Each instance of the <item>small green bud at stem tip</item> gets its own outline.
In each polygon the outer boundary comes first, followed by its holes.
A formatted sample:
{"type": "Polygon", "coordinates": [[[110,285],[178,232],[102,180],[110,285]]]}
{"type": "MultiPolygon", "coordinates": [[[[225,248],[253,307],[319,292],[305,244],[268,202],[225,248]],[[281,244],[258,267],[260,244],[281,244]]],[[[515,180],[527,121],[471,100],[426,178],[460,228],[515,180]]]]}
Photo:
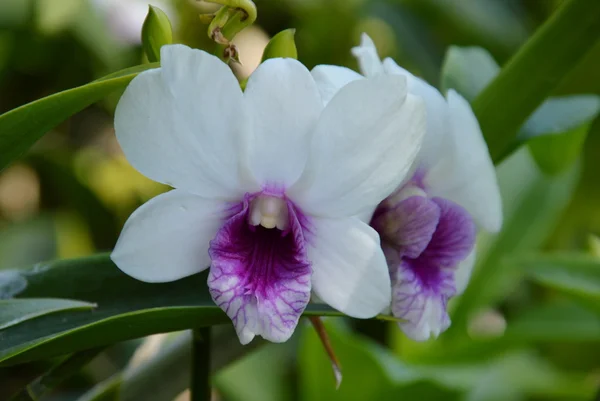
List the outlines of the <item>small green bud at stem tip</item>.
{"type": "Polygon", "coordinates": [[[280,32],[273,36],[265,48],[262,58],[262,61],[272,58],[292,58],[297,59],[298,57],[297,50],[294,39],[295,33],[295,29],[287,29],[280,32]]]}
{"type": "Polygon", "coordinates": [[[149,10],[142,28],[142,46],[147,57],[150,62],[155,62],[160,61],[160,48],[164,45],[172,43],[172,28],[168,17],[163,11],[156,7],[150,5],[149,10]]]}

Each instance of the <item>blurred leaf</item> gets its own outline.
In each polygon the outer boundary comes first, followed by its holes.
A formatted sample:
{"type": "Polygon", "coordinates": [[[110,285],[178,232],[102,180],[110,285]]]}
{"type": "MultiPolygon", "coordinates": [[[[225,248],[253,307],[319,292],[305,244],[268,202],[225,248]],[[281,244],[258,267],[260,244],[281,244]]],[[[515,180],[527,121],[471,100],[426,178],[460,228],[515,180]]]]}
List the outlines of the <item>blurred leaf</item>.
{"type": "Polygon", "coordinates": [[[30,383],[10,400],[19,401],[25,400],[36,401],[44,397],[50,393],[63,382],[79,372],[81,369],[97,356],[104,349],[100,348],[94,348],[78,353],[73,354],[67,357],[54,366],[47,372],[40,376],[30,383]]]}
{"type": "Polygon", "coordinates": [[[0,116],[0,169],[5,167],[12,161],[20,156],[48,131],[69,117],[106,96],[116,90],[125,88],[132,79],[140,72],[149,69],[158,67],[158,64],[145,64],[114,73],[101,79],[79,87],[61,92],[35,101],[8,112],[0,116]]]}
{"type": "Polygon", "coordinates": [[[453,314],[453,323],[448,333],[466,330],[468,320],[472,313],[486,305],[492,304],[503,298],[514,289],[522,275],[520,267],[505,260],[507,256],[537,249],[541,246],[560,217],[561,213],[570,200],[579,176],[579,167],[575,166],[565,173],[555,177],[544,176],[534,164],[528,152],[523,149],[506,160],[498,169],[498,177],[503,201],[504,217],[502,231],[496,235],[481,233],[478,245],[478,260],[469,284],[464,294],[456,300],[456,307],[453,314]]]}
{"type": "Polygon", "coordinates": [[[446,93],[448,89],[454,89],[469,101],[471,101],[490,83],[501,69],[488,51],[479,47],[466,47],[450,46],[446,54],[443,64],[441,74],[441,92],[446,93]]]}
{"type": "Polygon", "coordinates": [[[567,342],[600,341],[600,317],[582,307],[569,302],[552,302],[546,304],[527,306],[516,315],[508,320],[508,325],[503,337],[503,341],[516,342],[567,342]]]}
{"type": "Polygon", "coordinates": [[[588,240],[588,246],[591,254],[597,258],[600,258],[600,237],[599,237],[595,235],[589,235],[588,240]]]}
{"type": "Polygon", "coordinates": [[[280,57],[281,58],[290,58],[297,59],[298,55],[294,39],[295,33],[295,29],[287,29],[280,32],[271,38],[263,52],[262,58],[262,62],[268,59],[280,57]]]}
{"type": "Polygon", "coordinates": [[[521,129],[518,140],[523,141],[529,140],[529,149],[537,163],[543,171],[549,174],[557,174],[569,167],[579,157],[584,142],[592,122],[600,110],[600,97],[592,95],[580,95],[549,99],[538,108],[521,129]]]}
{"type": "Polygon", "coordinates": [[[72,207],[88,225],[97,250],[107,250],[112,249],[116,241],[119,230],[117,218],[98,198],[92,190],[79,180],[73,169],[72,159],[69,154],[62,154],[50,155],[46,153],[45,155],[35,154],[27,158],[29,162],[39,175],[43,196],[42,200],[46,207],[72,207]]]}
{"type": "MultiPolygon", "coordinates": [[[[64,298],[79,299],[95,303],[99,306],[91,312],[65,312],[44,316],[10,328],[3,331],[3,340],[0,344],[0,364],[6,365],[56,356],[153,334],[207,326],[230,322],[229,318],[212,301],[206,285],[207,273],[200,273],[175,282],[158,284],[141,282],[126,275],[113,264],[107,255],[98,255],[92,257],[52,262],[37,265],[33,269],[21,272],[21,276],[27,280],[27,287],[17,296],[27,298],[64,298]]],[[[344,316],[340,313],[324,305],[311,304],[304,313],[308,315],[321,315],[344,316]]]]}
{"type": "Polygon", "coordinates": [[[70,26],[70,31],[76,39],[82,43],[102,64],[105,68],[104,71],[110,71],[121,68],[126,65],[130,65],[138,60],[137,55],[132,53],[128,47],[117,39],[113,29],[110,28],[107,16],[98,10],[93,1],[79,1],[79,5],[80,11],[70,26]]]}
{"type": "Polygon", "coordinates": [[[156,62],[160,61],[160,48],[164,45],[172,43],[172,28],[168,17],[162,10],[155,6],[149,5],[149,9],[142,27],[142,46],[147,57],[150,62],[156,62]]]}
{"type": "Polygon", "coordinates": [[[525,396],[550,397],[561,400],[572,399],[588,400],[594,392],[594,386],[579,375],[567,374],[556,369],[541,357],[529,352],[514,352],[481,367],[480,376],[472,385],[464,401],[497,401],[522,400],[529,399],[525,396]]]}
{"type": "Polygon", "coordinates": [[[27,285],[27,280],[22,276],[20,271],[16,270],[5,270],[0,272],[0,299],[9,299],[23,291],[27,285]]]}
{"type": "MultiPolygon", "coordinates": [[[[16,299],[0,300],[0,330],[4,330],[8,328],[45,315],[62,311],[83,310],[95,308],[96,304],[81,301],[65,299],[49,299],[34,298],[30,299],[16,299]]],[[[0,337],[4,333],[0,333],[0,337]]]]}
{"type": "MultiPolygon", "coordinates": [[[[600,97],[593,95],[575,95],[548,99],[529,117],[520,129],[517,138],[506,152],[510,152],[521,144],[529,141],[529,148],[536,162],[545,173],[552,174],[557,174],[565,170],[576,161],[580,153],[590,125],[600,109],[600,97]]],[[[451,46],[447,53],[442,69],[441,87],[443,93],[452,88],[456,90],[464,96],[467,100],[472,101],[480,94],[499,72],[500,68],[489,53],[484,49],[477,47],[463,47],[451,46]]]]}
{"type": "Polygon", "coordinates": [[[355,334],[342,330],[328,323],[328,331],[341,363],[344,377],[340,389],[336,391],[328,363],[321,344],[312,330],[304,330],[302,338],[299,363],[301,376],[302,400],[386,400],[469,400],[478,401],[507,400],[526,395],[565,399],[587,397],[593,392],[593,384],[586,381],[584,374],[568,374],[556,369],[542,358],[528,351],[513,350],[502,355],[490,357],[479,363],[456,363],[451,359],[429,365],[423,364],[407,364],[374,343],[355,334]],[[460,395],[466,391],[468,396],[460,395]]]}
{"type": "MultiPolygon", "coordinates": [[[[180,333],[173,333],[158,339],[154,336],[147,338],[138,350],[124,371],[100,383],[80,397],[77,401],[136,401],[140,400],[149,401],[172,400],[179,394],[189,387],[189,375],[191,359],[191,333],[187,331],[180,333]]],[[[244,355],[265,344],[262,340],[258,339],[245,346],[240,345],[237,335],[232,327],[226,326],[222,328],[213,328],[212,340],[211,370],[215,372],[244,355]]],[[[223,383],[220,372],[214,380],[218,383],[223,383]]],[[[248,357],[240,360],[237,364],[244,364],[248,357]]],[[[284,345],[277,345],[273,347],[287,347],[284,345]]]]}
{"type": "Polygon", "coordinates": [[[600,312],[600,259],[584,254],[549,254],[547,255],[534,255],[511,259],[511,262],[523,269],[532,279],[541,284],[573,297],[595,310],[600,312]]]}
{"type": "Polygon", "coordinates": [[[544,135],[553,135],[571,131],[584,125],[591,122],[596,116],[600,110],[600,96],[592,95],[574,95],[568,96],[551,98],[542,104],[530,117],[523,126],[519,135],[519,139],[523,141],[527,139],[544,135]]]}
{"type": "Polygon", "coordinates": [[[591,3],[587,0],[568,0],[561,3],[554,13],[509,60],[499,73],[472,103],[473,110],[480,124],[493,160],[497,162],[507,155],[517,136],[518,131],[532,113],[536,110],[558,85],[563,78],[577,65],[594,46],[598,38],[598,22],[600,18],[600,3],[591,3]]]}
{"type": "Polygon", "coordinates": [[[35,0],[36,10],[35,14],[37,19],[37,23],[38,27],[42,33],[52,34],[67,28],[78,15],[84,2],[80,0],[63,0],[59,1],[51,0],[35,0]]]}
{"type": "Polygon", "coordinates": [[[333,348],[341,363],[343,377],[339,390],[335,389],[335,382],[329,361],[320,341],[312,328],[305,328],[302,333],[299,356],[301,400],[312,401],[325,400],[329,401],[340,400],[346,401],[411,399],[426,400],[456,400],[457,393],[440,383],[431,383],[429,373],[423,373],[420,368],[403,364],[390,353],[376,344],[337,327],[328,321],[326,324],[333,348]]]}
{"type": "Polygon", "coordinates": [[[215,387],[223,397],[229,401],[289,401],[294,399],[291,387],[291,366],[296,348],[293,340],[282,344],[268,344],[244,358],[237,361],[218,373],[213,380],[215,387]],[[261,372],[257,376],[256,372],[261,372]]]}
{"type": "Polygon", "coordinates": [[[34,0],[2,0],[0,3],[0,26],[7,27],[15,26],[25,24],[32,13],[32,9],[34,4],[34,0]]]}
{"type": "Polygon", "coordinates": [[[45,260],[55,259],[57,246],[56,229],[56,222],[54,216],[42,214],[28,220],[20,222],[16,222],[6,226],[0,231],[0,269],[12,268],[18,266],[26,266],[45,260]]]}

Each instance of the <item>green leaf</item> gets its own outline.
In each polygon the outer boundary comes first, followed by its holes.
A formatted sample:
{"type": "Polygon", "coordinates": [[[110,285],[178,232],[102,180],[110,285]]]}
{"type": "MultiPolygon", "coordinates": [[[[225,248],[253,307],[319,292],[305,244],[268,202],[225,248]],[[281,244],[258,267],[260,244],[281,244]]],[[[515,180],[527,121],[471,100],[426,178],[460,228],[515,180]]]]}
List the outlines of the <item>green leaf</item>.
{"type": "Polygon", "coordinates": [[[295,29],[287,29],[280,32],[271,38],[264,50],[262,57],[262,62],[268,59],[280,57],[281,58],[289,58],[298,59],[298,54],[294,39],[295,33],[295,29]]]}
{"type": "Polygon", "coordinates": [[[114,91],[125,88],[128,84],[139,72],[159,66],[155,64],[148,64],[126,69],[109,75],[94,82],[40,99],[17,108],[0,115],[0,169],[4,168],[11,162],[22,155],[39,139],[47,132],[69,117],[101,99],[114,91]]]}
{"type": "Polygon", "coordinates": [[[21,274],[18,270],[5,270],[0,272],[0,299],[8,299],[13,297],[21,292],[25,289],[27,285],[27,281],[21,274]]]}
{"type": "Polygon", "coordinates": [[[446,93],[448,89],[454,89],[469,101],[475,99],[500,71],[500,68],[489,52],[483,48],[477,47],[466,47],[450,46],[447,52],[442,66],[441,77],[441,89],[442,93],[446,93]]]}
{"type": "MultiPolygon", "coordinates": [[[[172,400],[179,394],[189,387],[189,376],[191,361],[191,333],[188,331],[179,333],[173,333],[160,338],[150,337],[140,346],[124,371],[100,383],[80,397],[77,401],[135,401],[139,400],[150,401],[172,400]]],[[[219,328],[213,328],[212,342],[211,371],[216,372],[242,356],[266,344],[266,340],[256,339],[247,345],[242,346],[232,326],[227,325],[219,328]]]]}
{"type": "MultiPolygon", "coordinates": [[[[545,173],[554,175],[564,171],[576,161],[579,155],[588,131],[589,126],[600,110],[600,97],[593,95],[573,95],[548,99],[531,115],[520,129],[517,137],[512,144],[502,156],[506,156],[521,144],[529,141],[529,148],[536,162],[545,173]]],[[[442,91],[446,91],[451,88],[456,90],[464,96],[467,100],[472,101],[481,93],[501,70],[487,50],[477,47],[463,47],[451,46],[447,53],[442,69],[442,91]]]]}
{"type": "MultiPolygon", "coordinates": [[[[9,328],[3,331],[0,343],[0,365],[5,365],[43,359],[157,333],[169,332],[230,322],[229,318],[212,301],[206,284],[207,272],[200,273],[175,282],[155,284],[138,281],[126,275],[113,264],[107,255],[98,255],[92,257],[39,264],[31,270],[20,272],[27,283],[25,289],[16,296],[23,298],[60,298],[79,299],[99,305],[91,312],[62,312],[40,317],[9,328]]],[[[313,304],[306,309],[305,315],[319,315],[344,316],[339,312],[323,305],[313,304]]]]}
{"type": "Polygon", "coordinates": [[[341,364],[343,377],[339,389],[335,389],[335,382],[328,358],[318,337],[312,327],[305,327],[302,333],[300,348],[298,352],[299,358],[301,400],[310,401],[326,400],[331,401],[340,400],[348,401],[410,399],[429,400],[456,400],[457,393],[442,384],[430,382],[430,373],[422,373],[419,368],[405,364],[387,350],[368,340],[358,336],[330,322],[326,322],[327,331],[333,348],[341,364]],[[426,399],[423,393],[434,394],[426,399]]]}
{"type": "Polygon", "coordinates": [[[149,5],[148,13],[142,27],[142,46],[147,57],[150,62],[156,62],[160,61],[160,48],[164,45],[172,43],[172,28],[168,17],[162,10],[155,6],[149,5]]]}
{"type": "Polygon", "coordinates": [[[49,299],[34,298],[30,299],[18,299],[0,300],[0,330],[4,330],[8,328],[42,316],[62,311],[85,310],[93,309],[96,305],[92,303],[67,299],[49,299]]]}
{"type": "Polygon", "coordinates": [[[30,383],[11,399],[12,401],[29,400],[33,401],[41,399],[50,393],[59,385],[77,373],[100,353],[104,348],[94,348],[78,353],[72,354],[54,366],[47,372],[40,376],[30,383]]]}
{"type": "Polygon", "coordinates": [[[542,245],[570,200],[579,176],[579,167],[575,166],[559,176],[549,177],[540,172],[526,149],[522,149],[504,162],[497,170],[503,203],[504,218],[502,231],[495,235],[483,233],[479,236],[478,247],[478,260],[469,284],[463,295],[456,300],[452,319],[453,323],[448,333],[465,333],[469,316],[480,308],[497,302],[521,280],[523,272],[513,263],[508,263],[505,259],[508,254],[517,254],[536,250],[542,245]]]}
{"type": "Polygon", "coordinates": [[[523,141],[529,140],[529,149],[540,168],[547,174],[557,174],[563,171],[575,162],[580,154],[586,137],[592,122],[600,110],[600,97],[592,95],[580,95],[549,99],[530,117],[519,133],[518,140],[523,141]]]}
{"type": "Polygon", "coordinates": [[[596,311],[600,311],[600,260],[592,256],[583,254],[550,254],[548,255],[534,255],[511,259],[511,263],[515,263],[522,269],[534,280],[544,286],[557,290],[582,302],[596,311]]]}
{"type": "Polygon", "coordinates": [[[474,112],[477,117],[494,161],[500,160],[514,143],[519,129],[531,115],[553,91],[567,74],[578,64],[597,42],[600,17],[600,2],[591,2],[587,0],[565,0],[555,12],[534,34],[504,66],[496,77],[472,103],[474,112]]]}
{"type": "Polygon", "coordinates": [[[517,315],[509,319],[507,328],[503,336],[502,340],[513,343],[517,342],[528,344],[532,342],[567,342],[600,341],[600,317],[575,303],[554,301],[549,303],[531,306],[519,311],[517,315]]]}

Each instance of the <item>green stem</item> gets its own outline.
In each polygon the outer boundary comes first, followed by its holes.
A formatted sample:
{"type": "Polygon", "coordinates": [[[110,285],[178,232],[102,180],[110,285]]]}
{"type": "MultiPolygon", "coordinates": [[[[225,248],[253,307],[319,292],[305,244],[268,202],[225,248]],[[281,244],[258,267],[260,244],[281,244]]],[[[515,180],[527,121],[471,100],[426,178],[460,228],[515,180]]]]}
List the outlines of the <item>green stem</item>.
{"type": "Polygon", "coordinates": [[[507,63],[498,75],[472,103],[473,109],[479,121],[491,154],[495,162],[501,160],[510,150],[520,127],[530,115],[551,93],[558,84],[597,42],[600,35],[600,1],[580,0],[565,0],[557,11],[548,19],[507,63]]]}
{"type": "Polygon", "coordinates": [[[210,380],[210,346],[211,338],[210,327],[199,329],[194,329],[192,337],[191,386],[191,401],[210,401],[211,397],[210,380]]]}
{"type": "Polygon", "coordinates": [[[77,353],[71,355],[60,362],[43,375],[37,378],[12,398],[13,401],[36,401],[40,399],[64,381],[78,372],[101,352],[104,348],[96,348],[77,353]]]}

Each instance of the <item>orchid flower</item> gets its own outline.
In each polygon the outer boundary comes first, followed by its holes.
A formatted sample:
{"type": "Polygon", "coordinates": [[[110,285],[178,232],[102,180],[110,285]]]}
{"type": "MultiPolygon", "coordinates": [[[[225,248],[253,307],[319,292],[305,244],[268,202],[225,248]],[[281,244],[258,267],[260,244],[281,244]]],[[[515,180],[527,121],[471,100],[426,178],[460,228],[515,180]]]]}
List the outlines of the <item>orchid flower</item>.
{"type": "Polygon", "coordinates": [[[425,110],[422,101],[408,93],[404,76],[383,76],[352,83],[340,90],[325,106],[312,74],[295,59],[270,59],[261,64],[250,77],[244,93],[227,65],[212,55],[180,45],[168,45],[161,48],[161,68],[145,71],[134,78],[124,93],[115,112],[115,134],[129,162],[145,176],[176,188],[149,201],[130,215],[111,257],[118,267],[133,278],[148,282],[169,282],[209,268],[208,285],[213,300],[231,319],[242,344],[247,344],[257,335],[276,343],[290,338],[313,292],[321,300],[348,315],[359,318],[372,318],[391,303],[391,282],[377,232],[356,216],[391,194],[407,174],[419,150],[425,128],[425,110]]]}
{"type": "MultiPolygon", "coordinates": [[[[313,72],[324,98],[331,99],[345,85],[367,78],[372,79],[383,76],[401,76],[407,79],[409,93],[419,96],[424,100],[427,114],[427,129],[421,150],[409,175],[399,171],[406,178],[394,192],[369,213],[362,215],[380,234],[393,285],[391,311],[395,316],[404,320],[398,324],[411,339],[422,340],[437,336],[449,327],[450,321],[446,308],[450,298],[463,292],[468,282],[475,260],[474,246],[477,226],[490,232],[499,231],[502,220],[501,200],[494,167],[477,121],[468,102],[453,90],[449,90],[446,98],[435,88],[396,64],[391,58],[381,61],[371,39],[363,33],[361,45],[351,51],[357,57],[362,75],[344,67],[323,65],[315,67],[313,72]]],[[[399,126],[397,130],[404,136],[404,128],[399,126]]]]}

